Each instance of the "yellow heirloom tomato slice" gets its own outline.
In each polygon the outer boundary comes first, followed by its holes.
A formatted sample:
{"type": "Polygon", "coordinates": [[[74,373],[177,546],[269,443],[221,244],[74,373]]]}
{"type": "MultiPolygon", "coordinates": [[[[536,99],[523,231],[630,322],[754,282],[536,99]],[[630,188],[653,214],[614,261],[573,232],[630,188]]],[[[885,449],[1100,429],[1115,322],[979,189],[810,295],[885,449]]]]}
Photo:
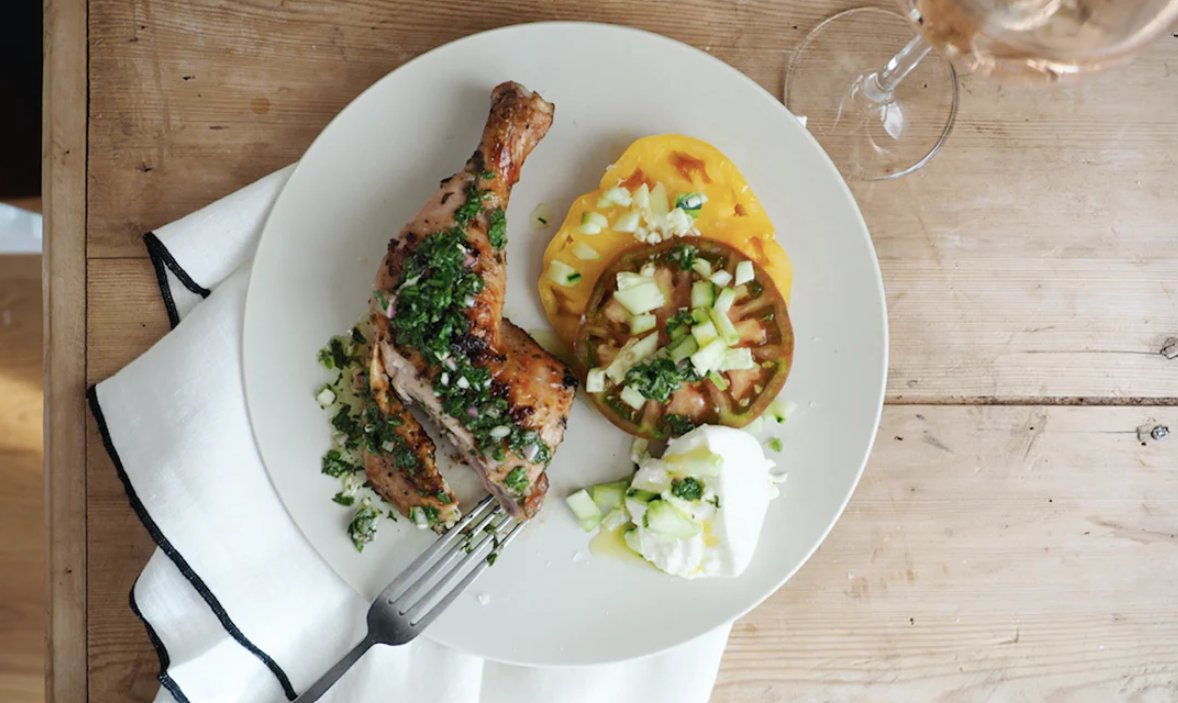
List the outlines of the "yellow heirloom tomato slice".
{"type": "Polygon", "coordinates": [[[673,209],[680,195],[700,193],[707,197],[692,224],[691,234],[729,245],[750,258],[765,271],[787,304],[792,280],[792,265],[775,238],[773,224],[735,164],[716,148],[701,140],[679,135],[660,135],[639,139],[604,173],[598,188],[574,201],[563,223],[545,251],[539,288],[542,304],[555,331],[571,347],[599,276],[621,252],[672,237],[656,231],[653,238],[640,239],[632,229],[639,203],[625,201],[642,190],[665,189],[667,206],[673,209]],[[625,191],[612,201],[608,196],[620,186],[625,191]]]}

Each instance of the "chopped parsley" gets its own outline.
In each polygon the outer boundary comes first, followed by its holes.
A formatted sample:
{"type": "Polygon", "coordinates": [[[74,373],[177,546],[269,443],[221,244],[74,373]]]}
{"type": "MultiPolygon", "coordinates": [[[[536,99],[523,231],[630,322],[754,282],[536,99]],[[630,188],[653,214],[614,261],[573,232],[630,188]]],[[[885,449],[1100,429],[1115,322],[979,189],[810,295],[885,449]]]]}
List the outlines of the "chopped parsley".
{"type": "Polygon", "coordinates": [[[528,478],[526,468],[521,466],[511,471],[504,479],[504,485],[514,492],[522,495],[528,486],[528,478]]]}
{"type": "Polygon", "coordinates": [[[453,502],[450,497],[443,491],[437,491],[436,498],[443,504],[449,505],[453,502]]]}
{"type": "Polygon", "coordinates": [[[353,342],[358,345],[363,345],[367,344],[367,340],[361,332],[358,326],[354,326],[351,331],[351,337],[353,342]]]}
{"type": "Polygon", "coordinates": [[[665,414],[662,419],[662,423],[666,430],[673,436],[680,436],[689,432],[696,428],[694,424],[686,415],[670,414],[665,414]]]}
{"type": "MultiPolygon", "coordinates": [[[[426,237],[405,261],[398,285],[397,315],[389,321],[397,342],[415,349],[428,359],[446,362],[447,372],[439,375],[434,387],[444,411],[473,433],[480,451],[500,462],[505,461],[507,448],[524,456],[533,452],[531,461],[548,463],[552,451],[534,430],[523,430],[511,417],[507,400],[492,391],[491,373],[484,367],[474,365],[464,351],[463,337],[469,332],[469,321],[465,314],[465,298],[481,293],[484,281],[464,265],[466,234],[459,226],[426,237]]],[[[455,214],[456,221],[469,222],[470,218],[455,214]]],[[[480,209],[478,193],[471,196],[480,209]]]]}
{"type": "Polygon", "coordinates": [[[777,437],[774,437],[767,441],[767,446],[775,452],[781,452],[783,449],[783,444],[781,439],[777,437]]]}
{"type": "Polygon", "coordinates": [[[545,225],[548,224],[548,220],[542,217],[537,217],[537,219],[540,223],[545,225]]]}
{"type": "Polygon", "coordinates": [[[467,197],[466,202],[455,211],[454,218],[459,227],[465,227],[473,221],[484,209],[483,201],[486,194],[478,188],[476,184],[472,182],[468,186],[466,191],[467,197]]]}
{"type": "Polygon", "coordinates": [[[444,359],[450,354],[451,341],[467,333],[469,322],[463,313],[465,297],[479,294],[484,288],[483,280],[467,269],[463,262],[467,254],[465,246],[466,234],[459,228],[452,228],[425,238],[406,260],[398,287],[397,313],[390,323],[398,342],[416,349],[432,361],[444,359]]]}
{"type": "Polygon", "coordinates": [[[675,315],[667,319],[665,327],[666,332],[670,337],[675,338],[680,330],[683,330],[685,334],[695,322],[695,321],[690,311],[686,309],[682,309],[675,315]]]}
{"type": "Polygon", "coordinates": [[[488,219],[489,223],[487,232],[489,241],[496,250],[502,250],[507,244],[506,224],[507,224],[505,213],[502,208],[498,208],[491,212],[488,219]]]}
{"type": "Polygon", "coordinates": [[[494,180],[495,176],[494,172],[487,170],[483,170],[479,175],[480,178],[484,180],[494,180]]]}
{"type": "Polygon", "coordinates": [[[499,555],[498,552],[491,552],[486,558],[486,563],[490,566],[494,565],[499,555]]]}
{"type": "Polygon", "coordinates": [[[350,537],[358,552],[362,552],[365,545],[370,543],[375,539],[377,524],[381,514],[366,501],[364,501],[353,517],[347,528],[350,537]]]}
{"type": "Polygon", "coordinates": [[[703,492],[703,484],[696,479],[691,477],[680,479],[675,479],[672,484],[672,494],[677,497],[686,501],[695,501],[701,499],[703,492]]]}
{"type": "Polygon", "coordinates": [[[637,390],[646,398],[666,403],[670,397],[680,386],[683,381],[692,382],[700,379],[689,360],[685,359],[678,364],[668,358],[662,357],[633,367],[626,373],[626,385],[637,390]]]}
{"type": "Polygon", "coordinates": [[[352,506],[355,502],[355,497],[351,495],[345,495],[343,491],[336,493],[332,500],[337,503],[344,506],[352,506]]]}
{"type": "Polygon", "coordinates": [[[355,466],[348,462],[338,450],[332,449],[327,452],[322,459],[321,473],[337,478],[342,476],[359,470],[359,467],[355,466]]]}
{"type": "Polygon", "coordinates": [[[711,503],[717,510],[720,509],[720,501],[719,496],[712,496],[714,497],[705,502],[711,503]]]}
{"type": "Polygon", "coordinates": [[[673,248],[667,255],[667,259],[672,262],[678,264],[681,270],[687,271],[691,269],[698,255],[698,249],[692,245],[682,244],[673,248]]]}
{"type": "Polygon", "coordinates": [[[748,283],[749,288],[750,296],[754,298],[759,296],[763,291],[763,286],[759,281],[753,280],[748,283]]]}
{"type": "Polygon", "coordinates": [[[393,522],[397,522],[398,520],[396,513],[392,510],[387,511],[387,517],[393,521],[393,522]]]}
{"type": "Polygon", "coordinates": [[[332,337],[329,344],[318,352],[318,362],[326,368],[344,370],[354,359],[352,353],[354,349],[352,342],[353,337],[350,333],[347,337],[341,336],[332,337]],[[347,341],[348,346],[344,347],[347,341]]]}

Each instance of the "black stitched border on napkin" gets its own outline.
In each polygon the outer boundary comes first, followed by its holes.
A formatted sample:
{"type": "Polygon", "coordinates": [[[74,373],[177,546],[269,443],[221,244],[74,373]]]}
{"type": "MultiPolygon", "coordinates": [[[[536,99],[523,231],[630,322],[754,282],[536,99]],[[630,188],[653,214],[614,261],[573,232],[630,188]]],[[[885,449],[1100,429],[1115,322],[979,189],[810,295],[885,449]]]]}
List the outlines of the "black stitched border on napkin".
{"type": "Polygon", "coordinates": [[[181,322],[167,276],[169,269],[188,290],[206,299],[212,292],[201,286],[183,269],[160,239],[152,232],[148,232],[142,236],[155,270],[162,297],[167,311],[171,328],[174,329],[181,322]]]}
{"type": "Polygon", "coordinates": [[[164,644],[160,639],[152,626],[143,615],[138,606],[135,597],[135,584],[129,594],[129,604],[132,611],[142,623],[157,654],[160,664],[160,671],[157,678],[164,687],[171,693],[178,703],[191,703],[177,683],[168,672],[170,665],[170,656],[164,644]]]}
{"type": "Polygon", "coordinates": [[[90,409],[96,421],[104,445],[116,469],[132,508],[157,545],[174,563],[205,601],[231,637],[260,660],[277,678],[288,700],[294,701],[297,697],[288,677],[276,661],[247,638],[231,619],[223,606],[200,576],[193,570],[186,560],[162,533],[135,492],[110,435],[98,397],[96,386],[90,386],[87,392],[90,409]]]}

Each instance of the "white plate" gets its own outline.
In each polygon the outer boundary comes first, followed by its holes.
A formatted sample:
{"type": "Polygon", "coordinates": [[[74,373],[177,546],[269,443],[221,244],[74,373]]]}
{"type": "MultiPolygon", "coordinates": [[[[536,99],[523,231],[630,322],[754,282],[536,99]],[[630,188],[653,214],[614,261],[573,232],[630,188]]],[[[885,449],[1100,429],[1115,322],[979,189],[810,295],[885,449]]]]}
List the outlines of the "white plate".
{"type": "Polygon", "coordinates": [[[427,633],[437,642],[491,659],[530,665],[576,665],[601,663],[650,654],[696,637],[747,612],[781,586],[819,545],[849,500],[869,453],[881,411],[886,367],[886,310],[878,266],[868,232],[849,191],[819,146],[774,97],[737,71],[703,52],[660,36],[614,26],[572,23],[545,23],[512,27],[465,38],[415,59],[376,83],[343,111],[310,147],[272,210],[257,253],[245,312],[244,371],[253,426],[271,481],[304,535],[336,572],[366,598],[372,598],[433,536],[386,520],[375,542],[359,555],[344,533],[351,512],[330,502],[337,482],[319,474],[320,457],[330,441],[326,418],[311,396],[325,375],[315,361],[317,349],[364,313],[373,275],[388,241],[444,179],[460,168],[478,143],[494,84],[516,79],[556,104],[555,125],[525,165],[509,209],[507,315],[524,329],[547,327],[536,289],[542,253],[555,228],[537,232],[527,222],[535,205],[548,202],[557,223],[575,196],[594,188],[604,169],[630,140],[651,133],[682,133],[711,142],[735,161],[770,214],[796,270],[791,310],[798,346],[786,393],[800,408],[780,432],[786,450],[775,458],[790,473],[783,497],[772,503],[754,563],[740,579],[680,580],[632,563],[589,554],[588,541],[561,499],[577,487],[626,475],[629,440],[578,399],[565,439],[549,469],[551,487],[544,511],[499,560],[427,633]]]}

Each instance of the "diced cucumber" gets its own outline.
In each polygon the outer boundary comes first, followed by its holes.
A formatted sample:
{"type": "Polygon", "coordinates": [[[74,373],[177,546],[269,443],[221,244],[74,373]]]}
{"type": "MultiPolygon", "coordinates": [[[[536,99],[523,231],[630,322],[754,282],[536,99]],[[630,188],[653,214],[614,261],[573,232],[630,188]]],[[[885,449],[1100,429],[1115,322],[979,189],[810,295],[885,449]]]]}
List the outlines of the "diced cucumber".
{"type": "Polygon", "coordinates": [[[604,392],[605,386],[605,370],[601,368],[593,368],[588,370],[586,377],[586,391],[592,393],[604,392]]]}
{"type": "Polygon", "coordinates": [[[548,203],[539,203],[528,216],[534,229],[543,229],[547,227],[551,221],[548,203]]]}
{"type": "Polygon", "coordinates": [[[777,437],[773,437],[766,442],[766,446],[776,452],[780,453],[783,449],[783,444],[781,439],[777,437]]]}
{"type": "Polygon", "coordinates": [[[409,510],[409,519],[420,529],[426,529],[429,525],[429,519],[427,513],[423,508],[415,506],[409,510]]]}
{"type": "Polygon", "coordinates": [[[717,371],[712,371],[706,376],[717,388],[717,389],[722,392],[728,389],[728,381],[717,371]]]}
{"type": "Polygon", "coordinates": [[[640,503],[647,504],[659,496],[654,492],[633,488],[629,488],[626,493],[626,497],[629,499],[634,500],[640,503]]]}
{"type": "Polygon", "coordinates": [[[630,329],[631,333],[637,335],[654,329],[657,325],[657,318],[654,314],[648,313],[633,316],[630,320],[630,329]]]}
{"type": "Polygon", "coordinates": [[[716,300],[713,307],[716,311],[726,315],[731,308],[736,299],[736,292],[730,288],[723,288],[717,296],[716,300]]]}
{"type": "Polygon", "coordinates": [[[650,210],[656,219],[665,218],[670,210],[667,191],[666,187],[660,182],[650,191],[649,202],[650,210]]]}
{"type": "Polygon", "coordinates": [[[641,221],[641,217],[639,212],[635,210],[631,210],[619,216],[612,228],[615,231],[623,233],[634,233],[638,228],[641,221]]]}
{"type": "Polygon", "coordinates": [[[622,508],[624,504],[626,490],[628,489],[628,481],[622,480],[594,485],[588,490],[594,502],[604,515],[612,510],[622,508]]]}
{"type": "Polygon", "coordinates": [[[709,279],[718,286],[723,287],[732,282],[733,278],[732,274],[725,270],[719,270],[712,274],[709,279]]]}
{"type": "Polygon", "coordinates": [[[695,338],[691,336],[685,336],[668,347],[668,355],[670,359],[676,363],[690,356],[699,350],[699,344],[695,338]]]}
{"type": "Polygon", "coordinates": [[[651,279],[646,283],[615,292],[614,298],[632,314],[637,315],[649,312],[665,305],[666,300],[660,287],[651,279]]]}
{"type": "Polygon", "coordinates": [[[712,266],[709,260],[698,258],[692,263],[692,269],[699,274],[701,278],[708,279],[712,274],[712,266]]]}
{"type": "Polygon", "coordinates": [[[549,265],[547,276],[550,280],[558,285],[566,287],[571,287],[577,284],[582,278],[581,274],[572,267],[558,260],[553,260],[549,265]]]}
{"type": "Polygon", "coordinates": [[[705,375],[714,369],[722,359],[728,348],[722,339],[715,339],[702,348],[690,357],[693,366],[698,374],[705,375]]]}
{"type": "Polygon", "coordinates": [[[597,226],[600,228],[605,228],[608,224],[608,220],[604,214],[591,211],[587,211],[583,213],[581,225],[592,224],[597,226]]]}
{"type": "Polygon", "coordinates": [[[600,233],[602,229],[599,225],[591,223],[587,223],[579,226],[578,231],[583,234],[588,235],[596,235],[600,233]]]}
{"type": "Polygon", "coordinates": [[[579,242],[572,248],[572,252],[579,260],[598,260],[602,258],[600,254],[597,251],[587,244],[583,242],[579,242]]]}
{"type": "Polygon", "coordinates": [[[735,327],[726,313],[722,313],[714,309],[709,311],[711,320],[714,324],[720,337],[723,339],[728,346],[734,346],[739,343],[740,339],[739,335],[735,327]]]}
{"type": "Polygon", "coordinates": [[[680,208],[674,208],[668,214],[665,219],[668,231],[677,236],[683,236],[689,233],[693,226],[694,219],[680,208]]]}
{"type": "Polygon", "coordinates": [[[649,278],[638,273],[630,272],[621,272],[617,274],[617,288],[619,291],[628,289],[640,285],[651,282],[649,278]]]}
{"type": "Polygon", "coordinates": [[[621,186],[617,186],[606,190],[597,202],[597,207],[628,206],[632,203],[632,195],[628,190],[621,186]]]}
{"type": "Polygon", "coordinates": [[[632,442],[630,449],[630,460],[635,464],[641,464],[650,458],[649,449],[649,440],[639,437],[635,437],[632,442]]]}
{"type": "Polygon", "coordinates": [[[650,208],[650,188],[644,181],[632,194],[632,203],[636,209],[641,210],[650,208]]]}
{"type": "Polygon", "coordinates": [[[657,350],[658,338],[658,333],[652,333],[640,339],[634,337],[627,341],[618,354],[605,370],[606,376],[616,383],[622,383],[629,369],[652,354],[657,350]]]}
{"type": "Polygon", "coordinates": [[[602,520],[601,525],[603,529],[613,530],[629,524],[631,520],[629,513],[623,508],[619,508],[610,511],[602,520]]]}
{"type": "Polygon", "coordinates": [[[623,388],[620,394],[621,400],[635,410],[641,410],[646,403],[646,399],[641,392],[634,388],[628,386],[623,388]]]}
{"type": "Polygon", "coordinates": [[[718,476],[723,466],[723,460],[722,456],[712,453],[706,445],[702,444],[684,453],[665,456],[664,461],[669,471],[673,473],[704,478],[718,476]]]}
{"type": "Polygon", "coordinates": [[[640,556],[642,555],[640,542],[640,536],[636,527],[634,527],[626,531],[623,536],[623,541],[628,548],[636,554],[640,556]]]}
{"type": "Polygon", "coordinates": [[[316,395],[316,399],[321,406],[321,407],[326,408],[331,405],[336,401],[337,396],[330,386],[324,383],[320,388],[316,395]]]}
{"type": "Polygon", "coordinates": [[[760,433],[764,425],[763,418],[759,416],[743,428],[744,430],[753,434],[760,433]]]}
{"type": "Polygon", "coordinates": [[[698,219],[700,211],[703,205],[708,200],[706,194],[699,192],[681,193],[676,199],[675,206],[682,209],[694,219],[698,219]]]}
{"type": "Polygon", "coordinates": [[[707,307],[697,307],[691,310],[691,314],[695,324],[703,324],[711,322],[707,307]]]}
{"type": "Polygon", "coordinates": [[[568,496],[566,502],[580,523],[585,532],[591,532],[601,521],[603,516],[601,511],[585,489],[581,489],[568,496]]]}
{"type": "Polygon", "coordinates": [[[655,275],[657,268],[654,262],[648,262],[642,266],[639,272],[641,276],[653,279],[655,275]]]}
{"type": "Polygon", "coordinates": [[[661,493],[672,488],[672,477],[665,467],[657,462],[650,462],[641,466],[635,473],[631,481],[631,488],[639,489],[656,493],[661,493]]]}
{"type": "Polygon", "coordinates": [[[697,281],[692,284],[691,295],[691,306],[694,308],[699,307],[710,308],[715,302],[715,286],[709,281],[697,281]]]}
{"type": "Polygon", "coordinates": [[[742,370],[753,369],[757,367],[756,363],[749,348],[731,348],[726,353],[717,369],[719,371],[742,370]]]}
{"type": "Polygon", "coordinates": [[[746,260],[738,263],[735,270],[735,275],[734,282],[738,286],[751,281],[755,279],[755,270],[752,262],[746,260]]]}
{"type": "Polygon", "coordinates": [[[719,336],[714,324],[710,320],[702,324],[698,324],[692,327],[691,331],[692,337],[700,348],[714,341],[719,336]]]}
{"type": "Polygon", "coordinates": [[[769,416],[778,423],[784,423],[792,413],[795,408],[795,404],[784,399],[784,397],[780,396],[770,404],[768,411],[769,416]]]}
{"type": "Polygon", "coordinates": [[[668,501],[660,500],[650,502],[649,508],[643,517],[644,527],[651,532],[667,538],[683,540],[691,539],[701,532],[700,526],[684,513],[668,501]]]}

